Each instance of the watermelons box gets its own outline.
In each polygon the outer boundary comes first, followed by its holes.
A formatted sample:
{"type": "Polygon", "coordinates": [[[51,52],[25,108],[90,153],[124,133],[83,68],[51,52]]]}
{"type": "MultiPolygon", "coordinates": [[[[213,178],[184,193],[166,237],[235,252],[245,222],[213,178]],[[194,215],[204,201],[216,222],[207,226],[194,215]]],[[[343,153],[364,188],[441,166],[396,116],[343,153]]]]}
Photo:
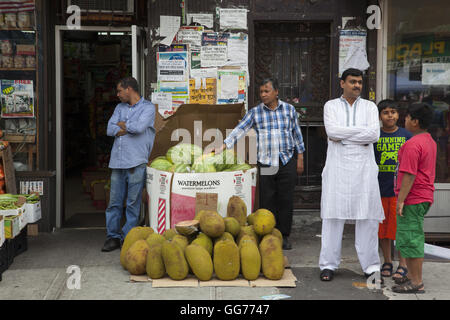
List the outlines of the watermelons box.
{"type": "Polygon", "coordinates": [[[156,138],[147,170],[147,184],[146,188],[149,196],[149,214],[150,226],[160,234],[166,230],[173,227],[179,222],[194,219],[196,210],[196,199],[198,194],[217,194],[217,212],[226,218],[228,201],[233,196],[239,196],[247,205],[247,216],[253,212],[255,205],[255,197],[257,185],[257,168],[246,163],[255,163],[256,149],[256,143],[254,139],[244,137],[238,141],[234,150],[226,150],[219,156],[212,153],[203,154],[204,150],[217,140],[220,146],[226,137],[236,126],[245,114],[244,104],[221,105],[192,105],[179,106],[175,114],[164,120],[158,113],[155,120],[156,138]],[[223,156],[223,163],[217,160],[223,156]]]}

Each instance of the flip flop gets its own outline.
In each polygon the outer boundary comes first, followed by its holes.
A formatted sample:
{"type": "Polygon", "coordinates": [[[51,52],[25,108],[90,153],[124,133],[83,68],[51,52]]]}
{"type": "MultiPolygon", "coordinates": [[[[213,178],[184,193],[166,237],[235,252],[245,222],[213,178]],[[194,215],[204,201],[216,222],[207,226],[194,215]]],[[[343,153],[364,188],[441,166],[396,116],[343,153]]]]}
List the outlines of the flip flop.
{"type": "Polygon", "coordinates": [[[412,282],[409,281],[401,285],[393,286],[392,289],[393,292],[403,294],[421,294],[425,293],[425,290],[420,288],[424,287],[424,284],[422,283],[418,285],[413,285],[412,282]]]}
{"type": "Polygon", "coordinates": [[[333,279],[334,275],[334,271],[329,269],[323,269],[320,275],[320,280],[323,281],[331,281],[333,279]]]}

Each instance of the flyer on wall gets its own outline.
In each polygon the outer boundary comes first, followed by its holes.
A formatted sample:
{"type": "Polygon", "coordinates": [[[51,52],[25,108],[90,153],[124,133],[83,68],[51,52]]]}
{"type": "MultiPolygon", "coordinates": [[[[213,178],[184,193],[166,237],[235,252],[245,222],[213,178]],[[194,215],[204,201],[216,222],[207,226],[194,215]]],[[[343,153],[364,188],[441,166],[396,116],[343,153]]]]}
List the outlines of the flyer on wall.
{"type": "Polygon", "coordinates": [[[1,80],[1,118],[34,118],[34,99],[33,80],[1,80]]]}

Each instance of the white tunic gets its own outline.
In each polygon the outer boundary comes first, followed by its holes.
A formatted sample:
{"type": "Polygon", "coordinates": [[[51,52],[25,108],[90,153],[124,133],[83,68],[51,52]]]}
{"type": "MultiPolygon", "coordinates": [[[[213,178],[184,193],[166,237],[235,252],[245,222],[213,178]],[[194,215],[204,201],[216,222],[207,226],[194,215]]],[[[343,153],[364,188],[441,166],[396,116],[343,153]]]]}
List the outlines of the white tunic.
{"type": "Polygon", "coordinates": [[[384,220],[384,212],[382,206],[378,182],[378,167],[375,160],[373,143],[378,141],[380,134],[379,114],[377,107],[373,102],[360,98],[356,100],[352,107],[343,97],[326,102],[324,109],[324,123],[328,138],[328,145],[326,162],[322,175],[321,219],[341,219],[354,220],[365,219],[384,220]]]}

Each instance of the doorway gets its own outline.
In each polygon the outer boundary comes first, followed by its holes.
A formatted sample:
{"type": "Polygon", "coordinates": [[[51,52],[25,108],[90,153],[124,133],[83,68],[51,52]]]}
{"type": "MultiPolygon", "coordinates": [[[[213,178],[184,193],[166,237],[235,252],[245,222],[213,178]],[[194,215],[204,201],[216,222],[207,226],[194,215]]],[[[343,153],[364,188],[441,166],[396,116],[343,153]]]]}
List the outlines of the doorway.
{"type": "Polygon", "coordinates": [[[65,27],[56,27],[56,56],[57,138],[57,228],[105,228],[105,212],[108,202],[109,191],[108,186],[110,178],[109,157],[114,138],[106,135],[107,124],[119,101],[116,95],[116,84],[123,77],[134,76],[142,86],[144,82],[140,76],[142,67],[140,51],[144,49],[136,33],[137,28],[135,26],[128,28],[85,27],[81,30],[69,30],[65,27]]]}
{"type": "MultiPolygon", "coordinates": [[[[279,81],[279,95],[280,99],[293,105],[300,115],[300,123],[306,150],[304,154],[304,161],[305,171],[298,179],[295,195],[294,209],[299,210],[320,209],[321,181],[321,173],[325,164],[327,144],[327,138],[323,123],[323,106],[330,98],[331,90],[330,86],[331,70],[331,44],[330,40],[331,30],[331,24],[327,22],[272,21],[274,22],[255,22],[255,80],[258,85],[264,78],[273,77],[279,81]]],[[[254,101],[259,101],[259,86],[255,85],[254,101]]]]}

